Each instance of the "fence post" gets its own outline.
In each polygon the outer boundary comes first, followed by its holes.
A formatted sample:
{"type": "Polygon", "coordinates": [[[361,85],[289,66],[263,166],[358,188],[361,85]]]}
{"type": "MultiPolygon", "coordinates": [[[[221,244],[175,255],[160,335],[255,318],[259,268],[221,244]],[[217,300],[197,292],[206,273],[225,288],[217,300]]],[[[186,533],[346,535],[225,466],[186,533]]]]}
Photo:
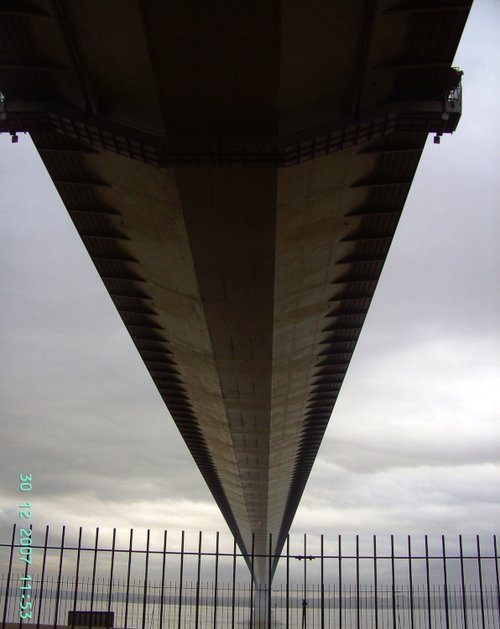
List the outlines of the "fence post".
{"type": "Polygon", "coordinates": [[[236,551],[237,547],[235,538],[233,538],[233,556],[232,579],[232,609],[231,624],[231,628],[234,629],[235,625],[235,612],[236,590],[236,551]]]}
{"type": "Polygon", "coordinates": [[[57,627],[57,620],[59,608],[60,594],[61,581],[62,575],[63,555],[64,551],[65,531],[65,525],[62,528],[61,542],[60,546],[59,563],[57,589],[55,608],[54,621],[54,629],[58,628],[57,627]]]}
{"type": "Polygon", "coordinates": [[[254,571],[255,549],[255,533],[252,533],[251,559],[251,574],[250,597],[250,629],[253,629],[254,624],[253,623],[253,618],[254,596],[254,571]]]}
{"type": "Polygon", "coordinates": [[[499,619],[499,627],[500,625],[500,585],[499,564],[499,560],[497,546],[497,540],[496,535],[493,535],[494,552],[495,570],[496,579],[497,597],[497,611],[499,619]]]}
{"type": "Polygon", "coordinates": [[[146,619],[147,597],[148,582],[149,568],[149,560],[150,538],[150,529],[147,529],[146,549],[145,560],[144,588],[143,595],[143,602],[142,625],[142,629],[146,629],[146,619]]]}
{"type": "Polygon", "coordinates": [[[307,572],[307,562],[306,558],[307,550],[307,538],[305,533],[304,536],[304,543],[303,550],[304,568],[303,573],[304,577],[303,588],[302,613],[302,629],[305,629],[307,625],[307,572]]]}
{"type": "Polygon", "coordinates": [[[289,581],[290,559],[290,539],[288,533],[286,540],[286,629],[289,629],[289,610],[290,596],[289,591],[290,585],[289,581]]]}
{"type": "Polygon", "coordinates": [[[412,558],[411,537],[412,536],[408,535],[408,558],[409,580],[409,590],[410,612],[410,625],[411,629],[414,629],[414,608],[413,585],[412,558]]]}
{"type": "MultiPolygon", "coordinates": [[[[82,527],[79,527],[79,531],[77,551],[77,557],[75,575],[75,587],[73,601],[73,610],[77,609],[78,594],[79,584],[79,575],[81,555],[82,530],[82,527]]],[[[72,619],[71,628],[73,629],[74,625],[74,620],[75,618],[73,614],[72,619]]]]}
{"type": "Polygon", "coordinates": [[[2,629],[6,629],[5,628],[9,598],[10,584],[11,579],[13,558],[15,541],[16,529],[16,525],[14,522],[12,532],[12,538],[10,548],[9,566],[8,570],[4,607],[2,625],[2,629]]]}
{"type": "Polygon", "coordinates": [[[342,561],[341,540],[341,536],[339,533],[338,538],[338,561],[339,583],[339,629],[342,629],[342,620],[343,603],[343,599],[342,568],[342,561]]]}
{"type": "Polygon", "coordinates": [[[219,556],[219,533],[217,530],[216,535],[216,544],[215,567],[215,573],[214,577],[215,581],[214,588],[214,629],[218,628],[217,627],[217,615],[218,593],[218,578],[219,556]]]}
{"type": "Polygon", "coordinates": [[[460,565],[461,578],[462,600],[463,613],[464,629],[467,629],[467,612],[466,589],[465,583],[464,564],[464,560],[462,539],[462,535],[460,533],[459,538],[460,565]]]}
{"type": "Polygon", "coordinates": [[[183,580],[184,558],[185,531],[181,531],[181,553],[179,575],[179,588],[178,611],[178,629],[181,629],[182,609],[183,580]]]}
{"type": "Polygon", "coordinates": [[[322,533],[321,538],[321,564],[320,568],[321,572],[320,576],[321,584],[321,629],[324,629],[325,625],[325,604],[324,581],[324,537],[322,533]]]}
{"type": "Polygon", "coordinates": [[[476,536],[477,552],[478,570],[479,582],[480,594],[481,610],[482,628],[485,629],[485,613],[484,604],[483,581],[482,572],[481,557],[481,553],[479,535],[476,536]]]}
{"type": "Polygon", "coordinates": [[[396,601],[395,586],[395,565],[394,542],[394,535],[391,535],[390,539],[391,541],[391,581],[392,603],[392,609],[393,629],[397,629],[396,601]]]}
{"type": "Polygon", "coordinates": [[[200,593],[201,566],[202,537],[202,531],[199,531],[198,557],[197,568],[196,596],[195,619],[195,629],[198,629],[199,621],[199,615],[200,593]]]}
{"type": "Polygon", "coordinates": [[[164,593],[166,574],[166,567],[167,545],[167,537],[168,535],[167,530],[164,530],[163,541],[162,564],[161,590],[160,605],[160,612],[159,629],[163,629],[163,622],[164,600],[164,593]]]}
{"type": "Polygon", "coordinates": [[[96,569],[97,565],[98,543],[99,535],[99,528],[97,527],[96,529],[94,547],[93,569],[92,576],[91,598],[90,605],[90,612],[94,611],[93,610],[94,599],[95,589],[96,569]]]}
{"type": "Polygon", "coordinates": [[[133,537],[133,529],[130,529],[129,545],[128,556],[127,575],[126,592],[125,619],[124,621],[125,629],[128,625],[128,610],[130,587],[131,563],[132,559],[133,537]]]}
{"type": "Polygon", "coordinates": [[[356,625],[357,629],[360,629],[361,618],[360,615],[360,581],[359,558],[359,535],[356,535],[355,542],[356,540],[356,566],[355,564],[356,572],[356,625]]]}
{"type": "Polygon", "coordinates": [[[267,583],[268,592],[267,609],[268,627],[271,627],[272,617],[271,619],[272,607],[271,587],[272,577],[272,532],[269,535],[269,546],[268,550],[269,554],[268,559],[268,585],[267,583]]]}
{"type": "Polygon", "coordinates": [[[426,534],[424,538],[425,542],[425,552],[426,574],[427,597],[428,605],[428,629],[432,629],[431,601],[430,582],[430,570],[429,563],[428,542],[428,538],[426,534]]]}
{"type": "Polygon", "coordinates": [[[377,560],[377,544],[376,535],[373,535],[373,559],[374,581],[374,589],[375,623],[375,629],[378,629],[378,583],[377,560]]]}
{"type": "Polygon", "coordinates": [[[445,537],[443,534],[441,539],[442,543],[442,551],[443,565],[444,587],[445,613],[446,625],[446,629],[450,629],[449,614],[448,588],[447,570],[446,561],[446,554],[445,537]]]}

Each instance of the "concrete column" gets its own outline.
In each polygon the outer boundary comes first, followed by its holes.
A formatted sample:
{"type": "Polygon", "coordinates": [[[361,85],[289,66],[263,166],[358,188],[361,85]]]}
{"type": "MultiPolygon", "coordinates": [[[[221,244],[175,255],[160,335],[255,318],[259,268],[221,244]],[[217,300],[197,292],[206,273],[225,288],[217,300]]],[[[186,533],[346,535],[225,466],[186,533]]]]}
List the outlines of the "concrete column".
{"type": "Polygon", "coordinates": [[[267,620],[268,587],[264,582],[255,586],[254,597],[254,627],[257,629],[264,629],[268,627],[267,620]]]}

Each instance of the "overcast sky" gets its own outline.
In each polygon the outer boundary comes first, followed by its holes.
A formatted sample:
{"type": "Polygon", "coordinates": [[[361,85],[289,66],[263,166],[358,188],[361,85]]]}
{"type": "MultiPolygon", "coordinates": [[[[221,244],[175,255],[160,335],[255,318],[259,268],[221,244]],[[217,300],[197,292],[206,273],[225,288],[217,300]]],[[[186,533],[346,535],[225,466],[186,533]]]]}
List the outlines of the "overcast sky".
{"type": "MultiPolygon", "coordinates": [[[[464,114],[456,133],[426,147],[398,230],[343,388],[293,526],[293,532],[323,532],[328,539],[340,534],[480,534],[487,537],[500,530],[499,312],[500,170],[500,3],[496,0],[476,0],[455,63],[464,70],[464,114]]],[[[33,524],[147,529],[227,531],[226,525],[161,400],[27,135],[14,146],[4,135],[0,139],[0,252],[1,328],[0,525],[10,525],[17,521],[18,473],[33,473],[33,524]]]]}

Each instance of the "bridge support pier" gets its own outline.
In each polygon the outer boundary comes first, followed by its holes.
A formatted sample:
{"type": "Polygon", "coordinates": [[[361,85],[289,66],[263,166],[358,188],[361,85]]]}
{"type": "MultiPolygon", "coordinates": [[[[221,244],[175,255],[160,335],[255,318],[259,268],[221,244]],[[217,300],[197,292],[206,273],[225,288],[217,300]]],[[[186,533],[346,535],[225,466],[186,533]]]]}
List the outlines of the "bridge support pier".
{"type": "Polygon", "coordinates": [[[267,617],[268,605],[268,584],[263,583],[256,585],[254,593],[254,607],[253,611],[254,619],[254,625],[255,629],[264,629],[273,625],[268,623],[267,617]]]}

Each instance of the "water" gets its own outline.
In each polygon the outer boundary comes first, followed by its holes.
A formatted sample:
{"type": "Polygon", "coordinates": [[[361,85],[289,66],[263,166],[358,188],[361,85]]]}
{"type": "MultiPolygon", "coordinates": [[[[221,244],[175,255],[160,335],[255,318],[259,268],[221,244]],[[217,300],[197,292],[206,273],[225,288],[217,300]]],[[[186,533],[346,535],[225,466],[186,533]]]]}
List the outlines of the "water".
{"type": "MultiPolygon", "coordinates": [[[[148,584],[145,592],[143,583],[133,581],[127,588],[122,581],[116,581],[111,589],[111,601],[108,581],[83,581],[78,584],[75,603],[75,583],[70,580],[63,580],[58,588],[56,579],[46,579],[42,592],[40,581],[34,577],[31,598],[33,605],[31,623],[67,625],[70,610],[114,611],[114,627],[158,629],[189,628],[197,626],[201,629],[219,627],[250,628],[251,615],[255,628],[267,620],[268,598],[264,592],[262,610],[251,613],[252,590],[250,584],[238,584],[233,591],[232,584],[217,584],[217,603],[214,583],[202,583],[198,590],[195,582],[183,583],[181,596],[179,584],[170,582],[164,588],[162,598],[159,584],[148,584]]],[[[475,587],[466,588],[464,613],[464,597],[460,586],[450,586],[445,597],[443,586],[437,586],[429,593],[421,586],[414,587],[411,601],[408,587],[395,588],[394,595],[391,588],[379,588],[376,598],[372,588],[344,587],[341,598],[335,586],[325,586],[323,593],[323,610],[320,585],[309,587],[305,594],[307,605],[303,606],[304,590],[298,585],[290,588],[287,601],[286,586],[273,584],[271,599],[271,626],[278,628],[287,626],[291,628],[320,628],[323,616],[324,626],[346,629],[410,629],[465,628],[465,617],[468,629],[500,629],[497,587],[487,586],[482,592],[475,587]]],[[[0,613],[6,612],[6,622],[19,622],[19,590],[11,588],[5,607],[5,583],[0,580],[0,613]]]]}

